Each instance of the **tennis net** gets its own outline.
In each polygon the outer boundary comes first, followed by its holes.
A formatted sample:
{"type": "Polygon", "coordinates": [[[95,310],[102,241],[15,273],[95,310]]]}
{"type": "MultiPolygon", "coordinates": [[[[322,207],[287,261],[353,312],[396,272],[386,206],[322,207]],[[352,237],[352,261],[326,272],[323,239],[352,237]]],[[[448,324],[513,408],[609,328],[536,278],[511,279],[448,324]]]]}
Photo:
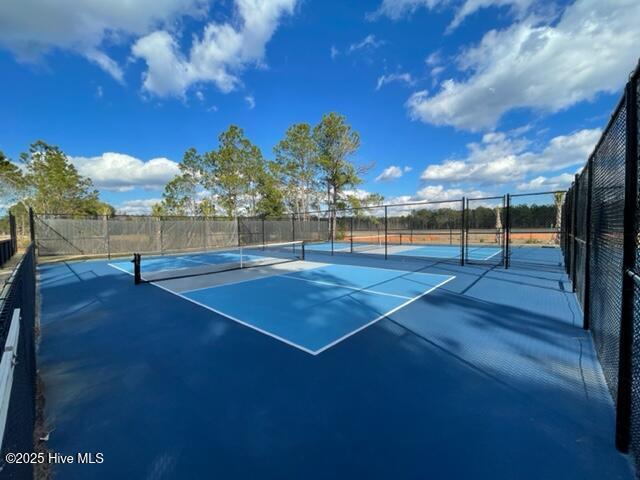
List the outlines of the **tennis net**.
{"type": "Polygon", "coordinates": [[[144,256],[140,254],[134,254],[134,275],[136,284],[204,275],[240,269],[272,265],[300,260],[304,260],[304,241],[299,241],[278,243],[240,246],[185,254],[155,255],[144,256]]]}

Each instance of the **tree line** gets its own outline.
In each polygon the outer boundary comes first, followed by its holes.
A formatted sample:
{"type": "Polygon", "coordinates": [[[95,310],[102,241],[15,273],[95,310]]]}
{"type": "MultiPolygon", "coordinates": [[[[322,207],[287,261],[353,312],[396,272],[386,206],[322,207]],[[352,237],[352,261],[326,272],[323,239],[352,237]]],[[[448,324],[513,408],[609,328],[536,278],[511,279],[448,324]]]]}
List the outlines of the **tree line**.
{"type": "Polygon", "coordinates": [[[248,139],[240,127],[232,125],[218,137],[218,148],[201,153],[194,149],[188,149],[179,165],[180,173],[165,186],[161,202],[153,206],[152,215],[250,216],[275,217],[288,213],[301,217],[324,206],[333,209],[382,204],[383,196],[371,193],[363,198],[352,192],[362,181],[361,175],[369,169],[371,165],[357,166],[350,160],[360,147],[360,137],[346,121],[345,117],[335,113],[328,113],[314,126],[304,122],[291,125],[273,149],[273,159],[267,160],[259,148],[248,139]]]}
{"type": "MultiPolygon", "coordinates": [[[[356,187],[362,183],[362,176],[372,165],[357,166],[352,160],[360,145],[360,136],[347,122],[344,116],[332,112],[324,115],[316,126],[300,122],[289,127],[274,148],[272,159],[266,159],[259,147],[250,141],[240,127],[232,125],[218,136],[218,148],[200,153],[194,148],[187,149],[179,165],[179,174],[165,185],[161,201],[152,207],[152,215],[254,216],[273,217],[285,214],[308,215],[309,211],[324,208],[336,209],[382,204],[383,196],[376,194],[361,196],[354,193],[356,187]]],[[[100,200],[98,192],[90,179],[81,175],[60,147],[36,140],[20,157],[21,169],[0,151],[0,204],[12,205],[11,210],[14,214],[23,214],[29,206],[39,213],[52,213],[78,215],[115,215],[115,208],[100,200]]]]}
{"type": "Polygon", "coordinates": [[[0,204],[11,205],[10,209],[16,216],[26,212],[27,208],[31,208],[40,213],[52,213],[110,215],[115,214],[115,209],[99,199],[99,194],[89,178],[81,176],[63,151],[58,147],[42,141],[37,141],[30,145],[28,152],[20,154],[20,161],[24,168],[19,168],[0,150],[0,204]]]}

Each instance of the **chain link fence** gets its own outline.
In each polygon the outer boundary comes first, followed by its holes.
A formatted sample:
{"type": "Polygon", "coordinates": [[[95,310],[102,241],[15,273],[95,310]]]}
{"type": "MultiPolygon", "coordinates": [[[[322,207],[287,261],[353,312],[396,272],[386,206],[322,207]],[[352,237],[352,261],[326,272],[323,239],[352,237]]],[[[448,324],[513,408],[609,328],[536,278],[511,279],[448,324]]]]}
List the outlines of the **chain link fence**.
{"type": "Polygon", "coordinates": [[[623,95],[590,158],[568,191],[562,208],[563,230],[561,243],[566,269],[584,313],[584,329],[590,329],[609,390],[616,406],[616,445],[622,451],[631,453],[636,464],[636,471],[640,473],[640,264],[639,245],[640,220],[638,167],[640,124],[638,119],[640,78],[640,64],[627,84],[623,95]]]}
{"type": "Polygon", "coordinates": [[[465,218],[465,256],[468,263],[489,263],[497,265],[504,264],[506,220],[505,216],[506,210],[506,199],[503,195],[494,197],[476,198],[467,199],[465,218]],[[479,255],[484,250],[488,251],[487,255],[479,255]]]}
{"type": "Polygon", "coordinates": [[[5,455],[10,452],[33,452],[35,447],[36,404],[37,378],[35,351],[36,319],[36,297],[35,252],[32,243],[0,291],[0,339],[3,349],[0,365],[0,451],[0,477],[8,479],[32,479],[34,474],[32,465],[28,463],[9,463],[5,461],[5,455]]]}
{"type": "Polygon", "coordinates": [[[10,212],[6,218],[6,233],[0,231],[0,268],[4,266],[12,256],[16,253],[18,246],[16,230],[16,221],[14,216],[10,212]]]}

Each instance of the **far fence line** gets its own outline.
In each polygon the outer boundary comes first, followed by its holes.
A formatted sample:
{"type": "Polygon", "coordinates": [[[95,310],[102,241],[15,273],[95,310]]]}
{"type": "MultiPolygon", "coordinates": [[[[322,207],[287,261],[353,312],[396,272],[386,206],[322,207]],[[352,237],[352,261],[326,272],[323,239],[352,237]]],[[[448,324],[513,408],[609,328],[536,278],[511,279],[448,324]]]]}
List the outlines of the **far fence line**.
{"type": "MultiPolygon", "coordinates": [[[[40,257],[56,257],[79,258],[123,256],[135,253],[160,254],[196,251],[247,245],[264,245],[286,241],[372,243],[385,247],[399,242],[405,245],[455,245],[460,248],[459,261],[463,264],[470,248],[488,245],[501,250],[491,261],[508,267],[510,259],[509,246],[559,246],[562,226],[560,214],[564,191],[552,191],[489,197],[382,205],[334,210],[321,210],[278,217],[234,217],[120,215],[106,216],[63,214],[30,213],[31,232],[40,257]]],[[[329,252],[334,253],[333,243],[329,252]]]]}

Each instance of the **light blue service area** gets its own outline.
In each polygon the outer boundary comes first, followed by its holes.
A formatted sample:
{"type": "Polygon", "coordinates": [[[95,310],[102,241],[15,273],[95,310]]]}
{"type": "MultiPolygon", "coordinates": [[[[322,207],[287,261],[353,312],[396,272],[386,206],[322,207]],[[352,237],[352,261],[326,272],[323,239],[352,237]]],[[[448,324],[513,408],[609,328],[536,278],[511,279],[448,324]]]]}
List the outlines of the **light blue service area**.
{"type": "Polygon", "coordinates": [[[298,272],[184,292],[180,296],[308,352],[318,353],[408,303],[452,279],[452,276],[342,265],[328,265],[298,272]]]}

